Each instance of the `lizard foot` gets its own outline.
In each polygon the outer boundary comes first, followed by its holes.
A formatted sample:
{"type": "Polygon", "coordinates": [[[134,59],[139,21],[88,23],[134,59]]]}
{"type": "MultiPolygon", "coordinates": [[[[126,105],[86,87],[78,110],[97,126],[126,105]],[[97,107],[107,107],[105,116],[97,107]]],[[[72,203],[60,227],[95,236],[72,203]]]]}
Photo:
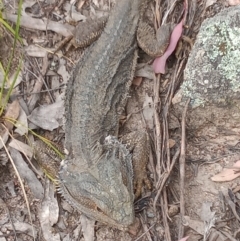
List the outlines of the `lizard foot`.
{"type": "Polygon", "coordinates": [[[125,135],[121,138],[122,142],[126,145],[128,150],[132,153],[132,161],[134,176],[134,181],[135,199],[139,197],[140,196],[143,185],[144,184],[146,185],[148,189],[151,189],[151,183],[147,176],[146,166],[147,166],[150,147],[150,143],[148,134],[144,131],[135,131],[125,135]]]}
{"type": "Polygon", "coordinates": [[[158,57],[163,55],[167,48],[169,44],[171,34],[173,27],[171,24],[166,24],[161,26],[156,33],[155,33],[153,28],[145,22],[141,21],[140,20],[139,27],[137,33],[137,38],[138,44],[145,53],[152,57],[158,57]]]}

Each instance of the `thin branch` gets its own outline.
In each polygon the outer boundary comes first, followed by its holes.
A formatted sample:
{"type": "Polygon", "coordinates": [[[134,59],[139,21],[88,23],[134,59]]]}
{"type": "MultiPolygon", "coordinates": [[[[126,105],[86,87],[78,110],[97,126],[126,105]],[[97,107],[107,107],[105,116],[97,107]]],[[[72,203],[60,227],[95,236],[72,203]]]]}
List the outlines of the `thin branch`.
{"type": "Polygon", "coordinates": [[[185,208],[184,191],[184,187],[185,169],[185,163],[186,145],[186,116],[187,110],[190,100],[191,99],[188,99],[184,108],[184,110],[182,116],[182,134],[181,147],[181,151],[179,163],[180,167],[180,190],[180,221],[179,226],[178,239],[180,239],[183,237],[184,233],[184,226],[182,225],[182,221],[185,214],[185,208]]]}

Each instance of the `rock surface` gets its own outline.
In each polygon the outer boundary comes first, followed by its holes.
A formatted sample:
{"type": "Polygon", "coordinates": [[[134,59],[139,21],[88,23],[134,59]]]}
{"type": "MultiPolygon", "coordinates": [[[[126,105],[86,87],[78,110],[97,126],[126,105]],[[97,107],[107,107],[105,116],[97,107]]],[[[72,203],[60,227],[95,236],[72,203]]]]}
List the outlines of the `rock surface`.
{"type": "Polygon", "coordinates": [[[191,98],[193,106],[196,106],[208,104],[215,104],[218,106],[222,106],[231,105],[233,100],[239,98],[240,86],[240,6],[237,6],[226,9],[213,17],[204,21],[201,28],[191,53],[184,73],[184,82],[181,87],[183,96],[191,98]]]}
{"type": "MultiPolygon", "coordinates": [[[[179,103],[173,105],[174,109],[180,120],[182,116],[183,106],[187,98],[191,98],[191,104],[188,109],[186,121],[186,160],[185,187],[184,191],[185,195],[185,208],[190,217],[190,226],[201,217],[204,203],[213,203],[213,209],[206,214],[215,216],[212,220],[214,224],[215,217],[224,217],[228,211],[222,209],[222,201],[220,195],[224,196],[225,201],[229,199],[228,191],[240,184],[238,179],[226,182],[222,173],[220,182],[214,182],[212,178],[215,175],[221,173],[224,167],[231,168],[240,159],[239,144],[240,122],[240,59],[240,5],[226,9],[213,17],[204,21],[201,27],[184,72],[184,79],[181,89],[174,98],[173,103],[179,103]],[[178,102],[178,97],[182,97],[181,101],[178,102]],[[196,213],[191,210],[198,210],[196,213]],[[216,214],[211,214],[212,210],[216,214]]],[[[229,233],[233,234],[237,228],[233,224],[229,233]]],[[[205,226],[204,233],[207,230],[205,226]]]]}

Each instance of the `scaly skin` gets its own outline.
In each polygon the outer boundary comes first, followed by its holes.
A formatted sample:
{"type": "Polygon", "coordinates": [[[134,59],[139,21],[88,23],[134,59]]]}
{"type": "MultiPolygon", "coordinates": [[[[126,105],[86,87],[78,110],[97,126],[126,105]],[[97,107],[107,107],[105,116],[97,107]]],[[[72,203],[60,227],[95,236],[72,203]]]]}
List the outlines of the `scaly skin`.
{"type": "MultiPolygon", "coordinates": [[[[136,187],[136,195],[140,194],[142,182],[150,186],[145,174],[139,174],[145,171],[149,147],[149,143],[146,133],[130,134],[121,141],[117,140],[119,115],[126,103],[137,60],[137,32],[139,32],[138,42],[143,49],[146,45],[142,41],[145,35],[141,30],[137,31],[138,25],[143,25],[145,29],[150,29],[139,20],[143,12],[143,8],[149,0],[122,0],[117,2],[109,17],[107,24],[100,38],[85,52],[84,56],[77,64],[70,79],[66,90],[65,109],[66,120],[65,127],[65,147],[69,153],[62,165],[59,174],[59,189],[66,200],[79,211],[91,218],[124,231],[134,220],[134,212],[133,203],[134,199],[133,188],[133,166],[136,171],[134,183],[136,187]],[[136,140],[138,144],[130,140],[136,140]],[[129,152],[133,152],[133,158],[129,152]],[[144,163],[139,165],[140,161],[144,163]]],[[[160,55],[164,52],[160,47],[160,55]]]]}
{"type": "Polygon", "coordinates": [[[136,64],[137,56],[136,33],[141,5],[145,0],[123,0],[117,2],[110,16],[107,24],[100,38],[86,52],[84,56],[76,66],[68,85],[66,92],[65,110],[66,120],[66,138],[65,148],[70,152],[59,174],[60,180],[59,186],[63,195],[75,208],[88,216],[101,222],[122,229],[126,229],[134,220],[133,199],[134,201],[132,182],[133,174],[131,162],[131,155],[124,145],[119,142],[114,136],[117,136],[118,128],[119,111],[125,106],[126,101],[136,64]]]}

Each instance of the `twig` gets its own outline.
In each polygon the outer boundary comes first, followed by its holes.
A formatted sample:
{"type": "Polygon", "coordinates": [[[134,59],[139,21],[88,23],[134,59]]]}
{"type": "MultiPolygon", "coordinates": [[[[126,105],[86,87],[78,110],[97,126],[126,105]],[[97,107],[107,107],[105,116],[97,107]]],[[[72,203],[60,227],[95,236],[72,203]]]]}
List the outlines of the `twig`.
{"type": "Polygon", "coordinates": [[[51,91],[61,90],[62,89],[66,87],[64,86],[60,86],[58,87],[45,90],[42,90],[34,92],[28,92],[16,94],[11,95],[11,98],[16,98],[21,96],[30,95],[39,94],[51,91]]]}
{"type": "Polygon", "coordinates": [[[38,62],[35,57],[34,60],[38,68],[37,73],[38,71],[38,75],[44,85],[46,89],[47,91],[48,89],[48,94],[52,102],[53,103],[54,103],[54,99],[51,92],[50,92],[47,84],[44,77],[43,76],[40,70],[40,67],[38,62]]]}
{"type": "Polygon", "coordinates": [[[158,200],[161,193],[162,189],[168,178],[175,164],[178,159],[180,153],[180,149],[178,149],[175,154],[172,160],[171,167],[170,165],[169,173],[165,172],[166,173],[162,173],[161,181],[161,185],[158,189],[156,196],[154,200],[153,206],[156,207],[156,204],[158,200]]]}
{"type": "MultiPolygon", "coordinates": [[[[160,82],[160,75],[158,75],[156,79],[155,77],[154,90],[154,111],[155,129],[155,146],[156,156],[157,160],[156,171],[158,178],[157,182],[158,184],[160,177],[161,179],[161,150],[162,142],[161,127],[159,115],[158,111],[161,107],[160,96],[159,98],[160,82]]],[[[155,211],[156,210],[156,206],[154,206],[155,211]]]]}
{"type": "Polygon", "coordinates": [[[4,148],[11,163],[18,179],[22,190],[23,191],[23,195],[26,203],[29,215],[29,217],[32,229],[33,237],[34,241],[35,241],[35,233],[34,231],[32,219],[30,210],[30,206],[28,201],[26,192],[25,191],[24,186],[18,171],[10,154],[1,136],[0,137],[0,141],[1,141],[4,148]]]}
{"type": "Polygon", "coordinates": [[[185,214],[185,208],[184,191],[184,187],[185,169],[185,161],[186,143],[186,127],[185,129],[186,121],[186,116],[188,105],[190,101],[190,99],[188,99],[184,108],[182,116],[182,134],[181,147],[181,151],[179,163],[180,167],[180,190],[180,221],[179,226],[178,239],[180,239],[183,237],[184,233],[184,226],[182,225],[182,221],[185,214]]]}
{"type": "Polygon", "coordinates": [[[162,209],[161,207],[163,220],[165,235],[165,240],[167,241],[171,241],[171,236],[169,227],[168,222],[168,207],[167,196],[166,187],[164,187],[163,192],[163,196],[162,194],[160,201],[161,199],[162,209]]]}
{"type": "MultiPolygon", "coordinates": [[[[139,241],[142,237],[146,235],[147,232],[148,234],[149,230],[150,230],[154,227],[156,223],[152,224],[146,231],[145,229],[145,232],[136,239],[133,241],[139,241]]],[[[142,222],[141,218],[140,221],[142,222]]]]}
{"type": "MultiPolygon", "coordinates": [[[[39,173],[39,172],[33,164],[32,165],[31,156],[29,159],[29,157],[24,150],[19,144],[17,141],[16,144],[18,148],[18,149],[24,156],[35,173],[40,176],[41,179],[42,177],[41,173],[39,173]]],[[[15,139],[14,137],[4,125],[2,125],[3,129],[4,127],[8,133],[8,134],[11,138],[12,140],[16,140],[15,139]]],[[[28,140],[29,142],[29,139],[28,140]]]]}

